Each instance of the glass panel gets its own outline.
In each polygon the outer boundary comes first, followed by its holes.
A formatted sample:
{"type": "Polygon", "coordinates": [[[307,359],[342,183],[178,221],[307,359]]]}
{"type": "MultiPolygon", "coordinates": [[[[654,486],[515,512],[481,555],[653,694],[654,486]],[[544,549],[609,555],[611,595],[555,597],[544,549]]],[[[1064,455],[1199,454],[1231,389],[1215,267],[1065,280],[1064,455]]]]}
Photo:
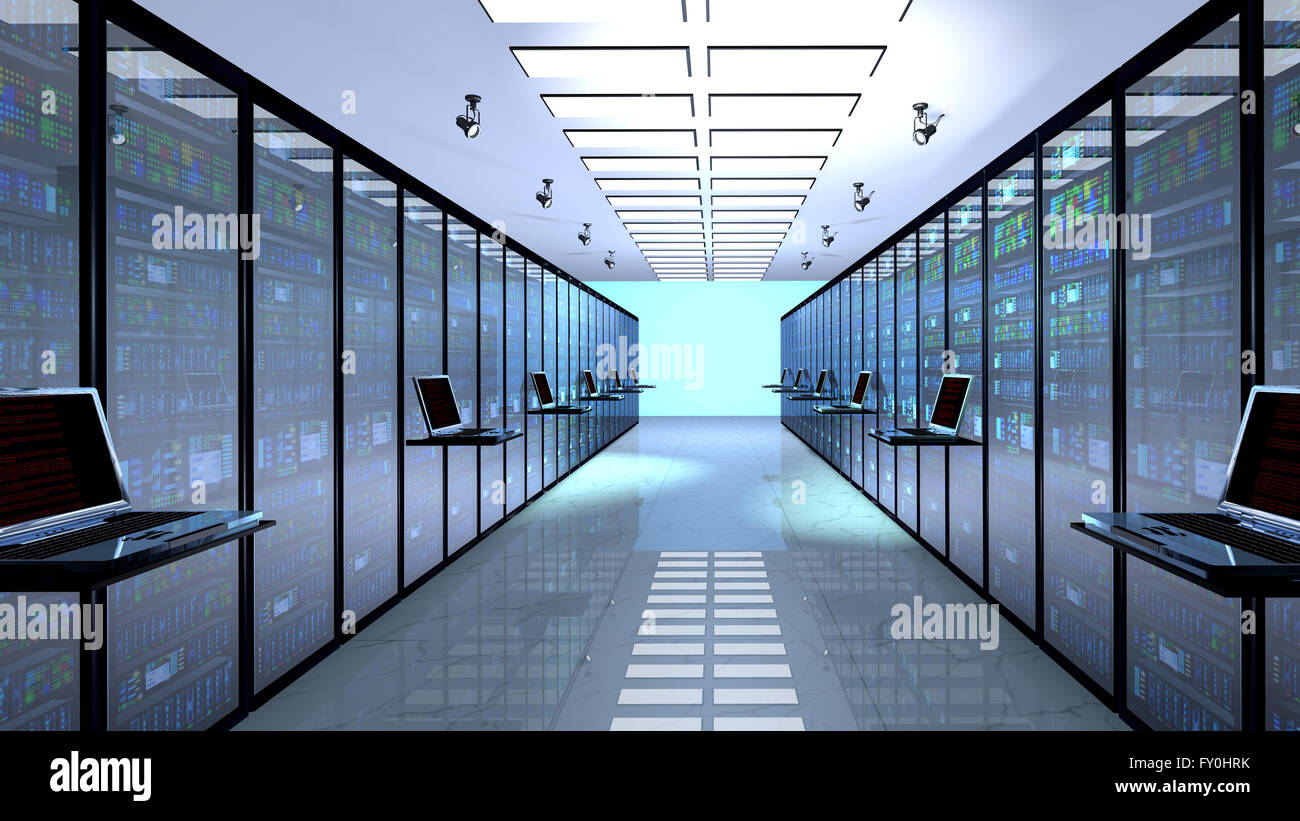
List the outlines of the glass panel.
{"type": "MultiPolygon", "coordinates": [[[[77,638],[0,638],[0,683],[4,684],[0,703],[0,731],[21,730],[80,730],[80,661],[83,642],[77,638]]],[[[81,601],[77,593],[52,593],[25,591],[0,591],[0,607],[17,615],[22,606],[41,605],[48,613],[52,608],[80,607],[81,601]]]]}
{"type": "MultiPolygon", "coordinates": [[[[506,325],[505,404],[506,408],[505,427],[516,430],[525,430],[524,403],[526,394],[530,389],[525,364],[525,341],[524,318],[525,296],[525,265],[523,257],[512,251],[506,251],[506,296],[505,307],[506,325]]],[[[515,439],[505,444],[506,464],[506,492],[507,512],[512,512],[524,503],[526,489],[525,476],[525,459],[526,443],[524,439],[515,439]]]]}
{"type": "MultiPolygon", "coordinates": [[[[895,306],[895,251],[891,249],[882,253],[877,260],[877,270],[879,291],[878,318],[879,373],[880,395],[879,416],[883,427],[888,427],[893,421],[896,406],[895,397],[896,375],[894,310],[895,306]]],[[[879,500],[886,510],[894,511],[896,505],[895,448],[879,443],[879,500]]]]}
{"type": "Polygon", "coordinates": [[[1034,452],[1035,312],[1035,228],[1033,157],[1020,161],[990,181],[988,188],[989,232],[993,249],[989,264],[988,320],[990,329],[989,408],[991,435],[989,442],[989,590],[1000,603],[1032,627],[1036,619],[1036,477],[1034,452]]]}
{"type": "MultiPolygon", "coordinates": [[[[855,388],[858,373],[864,369],[863,358],[864,345],[863,340],[863,288],[864,276],[861,268],[852,272],[850,279],[850,348],[848,366],[849,392],[855,388]]],[[[854,415],[849,417],[848,424],[850,447],[849,456],[852,480],[860,487],[864,487],[863,438],[863,415],[854,415]]],[[[864,406],[868,408],[874,407],[867,403],[869,399],[864,399],[864,406]]]]}
{"type": "Polygon", "coordinates": [[[1264,90],[1266,195],[1269,199],[1265,219],[1265,299],[1267,308],[1263,318],[1267,350],[1261,353],[1266,384],[1300,385],[1300,225],[1300,132],[1295,131],[1300,120],[1300,0],[1265,0],[1265,81],[1264,90]]]}
{"type": "MultiPolygon", "coordinates": [[[[504,425],[504,410],[502,403],[504,384],[504,319],[502,308],[504,297],[504,247],[487,234],[480,234],[479,299],[479,416],[477,424],[482,427],[498,428],[504,425]]],[[[503,517],[505,508],[504,447],[479,448],[479,508],[480,530],[485,530],[503,517]]]]}
{"type": "MultiPolygon", "coordinates": [[[[864,369],[873,370],[866,402],[868,408],[874,410],[881,408],[881,387],[884,371],[879,354],[877,260],[871,260],[863,266],[864,369]]],[[[864,417],[864,489],[874,499],[879,498],[879,461],[877,440],[865,435],[865,430],[877,426],[878,415],[864,417]]]]}
{"type": "MultiPolygon", "coordinates": [[[[574,391],[575,385],[570,357],[569,294],[570,287],[568,281],[562,278],[557,278],[557,306],[556,329],[557,351],[557,373],[560,384],[557,396],[560,405],[571,404],[577,395],[574,391]]],[[[569,438],[570,420],[565,417],[557,417],[557,464],[559,475],[563,476],[570,468],[569,451],[569,438]]]]}
{"type": "Polygon", "coordinates": [[[1267,655],[1267,674],[1264,687],[1265,709],[1265,729],[1276,731],[1300,731],[1300,598],[1268,599],[1268,609],[1265,621],[1264,651],[1267,655]]]}
{"type": "MultiPolygon", "coordinates": [[[[408,192],[404,198],[404,279],[405,435],[409,438],[422,438],[427,435],[427,428],[412,381],[412,377],[446,374],[443,352],[443,215],[441,211],[408,192]]],[[[410,584],[444,559],[443,531],[444,519],[443,448],[413,447],[405,449],[405,525],[404,582],[410,584]]]]}
{"type": "MultiPolygon", "coordinates": [[[[919,231],[920,253],[920,275],[919,314],[921,341],[921,372],[918,423],[923,426],[929,423],[944,369],[947,345],[945,285],[946,281],[945,222],[946,216],[942,211],[926,223],[919,231]]],[[[941,553],[947,554],[946,533],[947,520],[946,499],[947,473],[946,460],[953,449],[936,447],[918,448],[919,462],[919,482],[920,536],[941,553]]]]}
{"type": "MultiPolygon", "coordinates": [[[[896,375],[898,398],[896,424],[901,427],[918,427],[918,394],[919,340],[917,316],[917,248],[915,235],[895,245],[898,288],[897,320],[898,334],[897,338],[898,354],[896,375]]],[[[898,515],[900,519],[915,531],[918,527],[918,455],[916,447],[897,448],[898,515]]]]}
{"type": "Polygon", "coordinates": [[[108,102],[123,109],[114,117],[118,136],[110,141],[107,150],[108,368],[105,408],[130,500],[138,511],[177,507],[237,508],[238,504],[238,449],[235,444],[239,384],[237,298],[241,246],[252,256],[253,221],[239,218],[236,191],[235,97],[232,92],[111,23],[107,30],[108,102]]]}
{"type": "Polygon", "coordinates": [[[1240,293],[1238,128],[1240,119],[1236,22],[1229,22],[1127,90],[1126,139],[1128,190],[1127,212],[1142,230],[1129,232],[1126,276],[1127,510],[1170,511],[1213,508],[1220,498],[1241,409],[1240,293]]]}
{"type": "MultiPolygon", "coordinates": [[[[559,373],[557,369],[556,320],[556,309],[557,279],[554,273],[546,269],[543,274],[543,324],[544,370],[547,375],[553,395],[558,397],[560,389],[559,373]]],[[[545,485],[549,485],[557,479],[556,466],[556,415],[545,415],[544,419],[543,450],[543,473],[545,485]]]]}
{"type": "MultiPolygon", "coordinates": [[[[78,65],[79,21],[77,5],[69,0],[30,0],[0,6],[0,35],[7,47],[0,57],[5,89],[5,125],[0,130],[0,169],[4,209],[0,221],[4,278],[0,278],[0,387],[62,387],[79,385],[79,288],[78,65]]],[[[151,232],[146,215],[142,226],[122,225],[128,237],[151,232]]]]}
{"type": "Polygon", "coordinates": [[[1082,231],[1114,214],[1111,151],[1111,107],[1109,103],[1044,144],[1042,163],[1045,227],[1044,241],[1042,310],[1045,338],[1043,369],[1044,637],[1107,691],[1114,692],[1113,619],[1113,548],[1070,529],[1083,511],[1110,511],[1112,432],[1112,260],[1109,239],[1081,237],[1082,231]],[[1065,240],[1075,224],[1073,243],[1065,240]]]}
{"type": "MultiPolygon", "coordinates": [[[[538,409],[540,405],[531,378],[531,373],[544,370],[542,358],[542,272],[535,262],[526,259],[526,325],[527,373],[525,377],[528,381],[525,391],[528,409],[538,409]]],[[[543,457],[542,438],[543,417],[539,415],[528,415],[526,423],[527,475],[527,497],[530,499],[542,490],[542,461],[543,457]]]]}
{"type": "MultiPolygon", "coordinates": [[[[580,349],[582,350],[581,360],[596,373],[597,378],[604,378],[608,376],[600,366],[603,364],[592,345],[589,329],[590,316],[589,311],[591,295],[584,291],[578,291],[578,308],[579,314],[577,326],[580,349]]],[[[585,459],[590,455],[589,426],[579,417],[574,424],[580,440],[578,458],[585,459]]]]}
{"type": "Polygon", "coordinates": [[[255,127],[254,154],[255,212],[260,215],[262,253],[254,265],[254,505],[278,525],[254,536],[254,688],[258,691],[330,641],[334,636],[335,538],[334,356],[333,337],[335,303],[333,153],[328,146],[260,107],[254,109],[255,127]]]}
{"type": "MultiPolygon", "coordinates": [[[[571,395],[576,395],[582,384],[582,369],[590,369],[594,371],[594,363],[589,362],[580,346],[579,327],[580,318],[579,299],[582,293],[578,286],[570,284],[569,289],[569,306],[567,330],[569,341],[569,347],[571,382],[571,395]]],[[[579,457],[578,441],[580,429],[580,423],[576,417],[569,416],[565,418],[568,431],[568,451],[569,465],[571,469],[578,465],[579,457]]]]}
{"type": "MultiPolygon", "coordinates": [[[[477,313],[478,309],[477,231],[456,219],[447,217],[447,373],[459,406],[462,423],[468,426],[477,425],[478,333],[477,313]]],[[[450,555],[476,538],[478,527],[478,449],[474,447],[447,447],[447,551],[450,555]]]]}
{"type": "Polygon", "coordinates": [[[397,406],[397,236],[396,185],[352,160],[345,158],[343,199],[344,371],[344,609],[353,611],[359,619],[397,593],[397,451],[396,422],[397,406]]]}
{"type": "MultiPolygon", "coordinates": [[[[983,377],[983,220],[981,195],[978,190],[957,203],[948,213],[948,266],[949,272],[948,314],[950,325],[950,347],[954,354],[953,365],[956,372],[973,376],[959,435],[978,441],[984,440],[983,377]]],[[[960,447],[949,450],[949,559],[979,585],[984,585],[983,469],[983,447],[960,447]]]]}

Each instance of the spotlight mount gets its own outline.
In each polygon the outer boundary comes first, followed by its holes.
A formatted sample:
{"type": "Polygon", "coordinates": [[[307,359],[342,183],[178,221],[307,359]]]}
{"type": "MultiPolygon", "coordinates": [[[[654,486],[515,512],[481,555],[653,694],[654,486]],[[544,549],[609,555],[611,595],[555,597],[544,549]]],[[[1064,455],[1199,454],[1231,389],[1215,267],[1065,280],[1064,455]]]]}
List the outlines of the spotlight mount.
{"type": "Polygon", "coordinates": [[[479,134],[481,129],[480,122],[480,114],[477,107],[482,98],[475,94],[468,94],[464,96],[467,103],[465,114],[456,116],[456,124],[463,132],[468,139],[475,139],[479,134]]]}
{"type": "Polygon", "coordinates": [[[110,140],[111,144],[115,146],[120,146],[124,145],[127,139],[126,133],[122,126],[125,121],[125,115],[128,110],[126,106],[117,103],[108,105],[111,112],[108,123],[110,140]]]}
{"type": "Polygon", "coordinates": [[[838,232],[833,234],[829,232],[830,225],[822,225],[822,239],[821,237],[822,244],[826,247],[830,247],[836,237],[838,232]]]}
{"type": "Polygon", "coordinates": [[[913,105],[913,109],[916,113],[915,117],[913,137],[915,143],[922,146],[926,145],[936,132],[938,123],[945,115],[941,114],[933,122],[929,122],[927,114],[928,103],[918,102],[913,105]]]}
{"type": "Polygon", "coordinates": [[[615,266],[615,262],[613,258],[615,252],[612,250],[608,250],[608,256],[604,260],[604,262],[609,269],[613,269],[615,266]]]}
{"type": "Polygon", "coordinates": [[[591,223],[583,223],[583,231],[578,234],[578,239],[584,247],[590,244],[591,238],[590,227],[591,229],[591,223]]]}
{"type": "Polygon", "coordinates": [[[808,270],[812,264],[814,258],[809,260],[807,251],[801,252],[803,258],[800,264],[803,270],[808,270]]]}
{"type": "Polygon", "coordinates": [[[855,190],[853,197],[853,203],[856,210],[862,212],[870,202],[871,197],[876,192],[874,190],[868,194],[863,194],[864,183],[856,181],[853,185],[855,190]]]}
{"type": "Polygon", "coordinates": [[[543,190],[537,192],[535,196],[542,208],[547,209],[551,207],[553,200],[553,196],[551,186],[555,180],[549,178],[542,179],[544,185],[543,190]]]}

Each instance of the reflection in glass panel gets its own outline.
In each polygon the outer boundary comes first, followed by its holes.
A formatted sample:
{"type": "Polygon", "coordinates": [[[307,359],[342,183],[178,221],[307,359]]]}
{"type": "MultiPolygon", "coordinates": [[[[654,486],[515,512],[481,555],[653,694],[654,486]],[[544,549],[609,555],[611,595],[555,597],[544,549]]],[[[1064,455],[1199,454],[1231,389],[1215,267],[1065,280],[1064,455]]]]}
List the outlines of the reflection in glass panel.
{"type": "MultiPolygon", "coordinates": [[[[464,425],[477,427],[478,411],[477,393],[478,365],[478,285],[477,254],[478,232],[456,219],[447,217],[447,370],[464,425]]],[[[478,527],[478,455],[476,447],[447,447],[447,551],[449,555],[476,538],[478,527]]]]}
{"type": "MultiPolygon", "coordinates": [[[[524,405],[526,395],[530,390],[525,364],[525,337],[524,320],[525,298],[525,263],[523,257],[512,251],[506,251],[505,336],[505,427],[514,430],[525,430],[524,405]]],[[[505,444],[506,472],[506,512],[511,512],[523,504],[526,492],[525,439],[515,439],[505,444]]]]}
{"type": "MultiPolygon", "coordinates": [[[[30,730],[35,731],[73,731],[81,729],[80,664],[83,643],[75,637],[29,638],[0,638],[0,695],[0,731],[30,730]]],[[[22,606],[41,605],[48,613],[52,608],[80,607],[80,595],[72,592],[0,591],[0,607],[17,614],[22,606]]]]}
{"type": "MultiPolygon", "coordinates": [[[[504,246],[496,242],[491,235],[480,234],[479,295],[479,426],[489,428],[503,427],[504,409],[502,403],[504,384],[504,319],[502,310],[504,298],[504,246]]],[[[479,508],[480,530],[485,530],[503,517],[505,508],[504,447],[479,448],[479,508]]]]}
{"type": "MultiPolygon", "coordinates": [[[[858,373],[864,369],[863,358],[863,333],[864,329],[863,302],[863,284],[864,278],[862,269],[855,269],[850,276],[850,327],[848,368],[849,388],[851,393],[855,387],[858,373]]],[[[851,478],[859,487],[863,487],[863,416],[855,414],[849,417],[848,425],[850,445],[849,458],[850,462],[851,478]]],[[[864,398],[864,407],[871,408],[870,401],[864,398]]]]}
{"type": "MultiPolygon", "coordinates": [[[[531,377],[532,373],[544,370],[542,358],[542,271],[533,260],[525,260],[526,284],[526,333],[527,383],[524,389],[528,410],[537,409],[540,405],[531,377]]],[[[527,498],[531,499],[542,490],[542,463],[543,455],[542,438],[543,416],[531,414],[526,417],[526,490],[527,498]]]]}
{"type": "MultiPolygon", "coordinates": [[[[892,248],[883,252],[877,259],[878,293],[878,336],[880,400],[878,419],[883,423],[879,426],[886,427],[892,425],[896,406],[895,396],[896,382],[895,335],[895,252],[892,248]]],[[[879,500],[886,510],[894,511],[896,504],[896,486],[895,469],[896,449],[881,443],[879,447],[879,500]]]]}
{"type": "MultiPolygon", "coordinates": [[[[918,392],[919,340],[917,313],[917,250],[916,239],[913,235],[895,245],[897,288],[896,324],[897,366],[896,373],[897,397],[896,424],[901,427],[917,427],[918,392]]],[[[918,529],[918,455],[916,447],[897,448],[897,475],[898,515],[903,522],[914,530],[918,529]]]]}
{"type": "Polygon", "coordinates": [[[1264,685],[1265,718],[1264,729],[1272,731],[1300,731],[1300,598],[1273,598],[1266,600],[1268,609],[1264,622],[1267,631],[1264,640],[1267,673],[1264,685]]]}
{"type": "Polygon", "coordinates": [[[1268,198],[1265,214],[1265,301],[1267,308],[1263,318],[1267,349],[1260,354],[1266,384],[1300,385],[1300,225],[1300,133],[1295,130],[1300,121],[1300,0],[1267,0],[1265,7],[1265,90],[1263,103],[1265,144],[1265,194],[1268,198]]]}
{"type": "Polygon", "coordinates": [[[1042,169],[1045,224],[1053,227],[1044,234],[1042,316],[1044,325],[1043,398],[1044,632],[1046,639],[1109,692],[1113,692],[1113,548],[1069,529],[1082,512],[1110,510],[1112,431],[1112,264],[1110,240],[1095,236],[1089,240],[1080,235],[1089,224],[1099,224],[1114,213],[1111,138],[1111,107],[1109,103],[1043,144],[1042,169]],[[1065,241],[1074,229],[1074,242],[1065,241]]]}
{"type": "Polygon", "coordinates": [[[989,290],[987,294],[989,404],[989,536],[989,591],[1001,604],[1031,626],[1036,622],[1036,474],[1034,453],[1035,363],[1035,229],[1033,157],[1017,162],[987,184],[990,255],[988,262],[989,290]]]}
{"type": "MultiPolygon", "coordinates": [[[[571,383],[571,396],[576,395],[582,384],[582,369],[594,370],[594,364],[586,360],[585,353],[581,348],[578,331],[579,315],[579,298],[581,291],[576,285],[570,284],[569,288],[567,333],[569,340],[569,348],[571,383]]],[[[578,465],[578,440],[580,429],[580,422],[576,417],[569,416],[564,417],[568,431],[568,456],[570,469],[578,465]]]]}
{"type": "Polygon", "coordinates": [[[254,428],[254,506],[278,525],[253,537],[254,688],[259,690],[334,638],[335,533],[334,370],[333,334],[335,302],[332,148],[265,110],[255,106],[254,166],[255,210],[261,221],[261,254],[254,264],[253,410],[254,428]]]}
{"type": "MultiPolygon", "coordinates": [[[[919,318],[921,341],[921,371],[918,424],[923,427],[929,423],[944,368],[944,357],[947,346],[945,307],[946,260],[945,247],[945,214],[941,212],[921,227],[919,234],[920,268],[919,318]]],[[[946,556],[946,468],[947,448],[927,447],[919,449],[919,480],[920,536],[946,556]]]]}
{"type": "MultiPolygon", "coordinates": [[[[558,396],[560,382],[557,369],[556,312],[557,277],[552,271],[544,269],[542,277],[542,300],[543,332],[542,336],[544,371],[547,375],[553,396],[558,396]]],[[[556,480],[556,417],[553,413],[543,416],[543,471],[544,483],[547,487],[556,480]]]]}
{"type": "MultiPolygon", "coordinates": [[[[950,349],[954,352],[953,367],[957,373],[967,374],[973,377],[959,435],[982,442],[984,437],[983,378],[983,221],[981,195],[978,190],[957,203],[948,213],[948,316],[950,324],[950,349]]],[[[984,584],[983,492],[970,492],[972,488],[984,488],[983,447],[950,448],[948,489],[950,560],[980,586],[984,584]]]]}
{"type": "Polygon", "coordinates": [[[201,506],[216,509],[238,508],[237,404],[239,387],[237,289],[240,238],[253,239],[251,219],[241,233],[236,192],[235,94],[163,52],[110,23],[107,32],[108,103],[115,108],[119,136],[107,145],[108,367],[105,409],[131,503],[138,510],[201,506]]]}
{"type": "Polygon", "coordinates": [[[0,129],[0,181],[3,185],[3,210],[0,220],[0,387],[63,387],[79,385],[79,363],[78,80],[77,48],[79,40],[78,5],[70,0],[33,0],[0,5],[0,37],[6,45],[0,57],[5,89],[5,126],[0,129]]]}
{"type": "Polygon", "coordinates": [[[1126,271],[1127,509],[1138,511],[1170,511],[1211,508],[1218,502],[1240,416],[1241,356],[1238,129],[1240,117],[1236,23],[1231,21],[1126,90],[1127,213],[1151,228],[1140,232],[1144,243],[1130,242],[1126,271]]]}
{"type": "MultiPolygon", "coordinates": [[[[872,410],[881,408],[881,380],[883,376],[883,368],[880,362],[878,346],[878,299],[877,260],[871,260],[862,267],[863,279],[864,369],[873,370],[865,405],[872,410]]],[[[879,498],[879,442],[870,436],[865,436],[865,429],[877,426],[877,416],[864,417],[864,481],[863,488],[874,500],[879,498]]]]}
{"type": "MultiPolygon", "coordinates": [[[[579,291],[577,296],[578,300],[578,316],[577,329],[582,358],[593,371],[598,379],[610,376],[606,371],[606,363],[598,358],[589,333],[591,295],[584,291],[579,291]]],[[[578,459],[585,459],[590,455],[589,426],[580,416],[575,422],[574,428],[578,435],[579,443],[578,459]]]]}
{"type": "MultiPolygon", "coordinates": [[[[559,384],[557,395],[558,402],[562,405],[572,403],[575,396],[570,354],[569,304],[570,300],[569,293],[570,287],[568,281],[562,278],[557,278],[557,302],[556,329],[557,351],[557,377],[559,384]]],[[[570,419],[560,415],[557,419],[557,464],[559,475],[563,476],[570,468],[569,453],[569,439],[570,419]]]]}
{"type": "Polygon", "coordinates": [[[397,593],[397,447],[397,332],[397,233],[396,184],[354,161],[344,157],[343,204],[344,370],[344,607],[362,617],[397,593]]]}
{"type": "MultiPolygon", "coordinates": [[[[413,377],[445,374],[442,339],[443,293],[442,259],[443,247],[443,214],[440,210],[408,192],[404,198],[403,242],[404,256],[404,345],[405,437],[422,438],[427,435],[427,428],[412,381],[413,377]]],[[[404,583],[410,584],[444,559],[443,530],[443,453],[441,448],[411,447],[404,450],[405,512],[404,583]]]]}

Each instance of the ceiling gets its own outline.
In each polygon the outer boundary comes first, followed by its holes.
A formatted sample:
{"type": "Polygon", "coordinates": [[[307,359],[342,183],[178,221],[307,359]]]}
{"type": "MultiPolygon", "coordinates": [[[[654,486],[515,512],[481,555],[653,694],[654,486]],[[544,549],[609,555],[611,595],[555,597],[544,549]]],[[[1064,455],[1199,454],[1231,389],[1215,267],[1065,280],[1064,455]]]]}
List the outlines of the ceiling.
{"type": "Polygon", "coordinates": [[[599,0],[377,0],[361,5],[335,0],[226,0],[221,4],[139,0],[150,10],[576,277],[587,280],[724,279],[829,280],[1200,5],[1199,0],[1089,0],[1085,15],[1073,0],[599,0]],[[928,146],[913,142],[913,102],[929,102],[929,120],[944,116],[928,146]],[[455,125],[468,93],[480,95],[481,135],[468,140],[455,125]],[[551,207],[543,209],[536,198],[544,177],[553,179],[551,207]],[[853,206],[855,181],[874,194],[861,212],[853,206]],[[578,242],[584,223],[590,223],[591,245],[578,242]],[[823,224],[835,238],[823,245],[823,224]]]}

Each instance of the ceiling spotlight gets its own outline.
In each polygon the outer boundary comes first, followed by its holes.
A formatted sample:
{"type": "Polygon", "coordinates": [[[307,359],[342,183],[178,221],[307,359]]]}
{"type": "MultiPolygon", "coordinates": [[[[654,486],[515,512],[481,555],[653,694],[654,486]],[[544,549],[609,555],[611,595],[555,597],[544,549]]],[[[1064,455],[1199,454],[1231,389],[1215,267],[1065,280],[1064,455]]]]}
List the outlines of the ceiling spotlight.
{"type": "Polygon", "coordinates": [[[856,210],[860,212],[863,211],[870,201],[876,190],[874,190],[868,194],[863,194],[864,183],[857,181],[854,185],[855,192],[853,198],[853,203],[856,210]]]}
{"type": "Polygon", "coordinates": [[[544,209],[550,208],[553,201],[551,186],[554,180],[549,178],[543,178],[544,187],[543,190],[536,193],[536,199],[544,209]]]}
{"type": "Polygon", "coordinates": [[[480,114],[476,106],[481,100],[481,96],[474,94],[466,94],[465,98],[467,105],[465,114],[456,116],[456,124],[464,133],[467,138],[472,139],[476,138],[480,132],[480,114]]]}
{"type": "Polygon", "coordinates": [[[830,225],[823,225],[822,227],[823,231],[821,240],[823,245],[826,247],[830,247],[838,233],[833,234],[829,232],[830,225]]]}
{"type": "Polygon", "coordinates": [[[926,111],[929,105],[924,102],[918,102],[912,106],[916,113],[913,138],[917,145],[926,145],[937,130],[937,123],[946,115],[942,114],[932,123],[928,121],[926,111]]]}
{"type": "Polygon", "coordinates": [[[111,144],[115,146],[121,146],[125,144],[127,139],[125,128],[127,122],[125,115],[127,110],[126,106],[119,104],[110,104],[109,108],[113,112],[108,119],[109,134],[111,144]]]}
{"type": "Polygon", "coordinates": [[[801,252],[803,259],[801,263],[801,269],[808,270],[812,264],[813,260],[808,258],[808,252],[806,251],[801,252]]]}
{"type": "Polygon", "coordinates": [[[584,230],[578,234],[578,238],[582,245],[585,246],[589,245],[591,238],[590,228],[592,224],[588,223],[584,223],[584,230]]]}
{"type": "Polygon", "coordinates": [[[605,265],[606,263],[607,268],[612,269],[615,267],[615,262],[613,258],[615,252],[612,250],[608,251],[608,256],[604,260],[605,265]]]}

